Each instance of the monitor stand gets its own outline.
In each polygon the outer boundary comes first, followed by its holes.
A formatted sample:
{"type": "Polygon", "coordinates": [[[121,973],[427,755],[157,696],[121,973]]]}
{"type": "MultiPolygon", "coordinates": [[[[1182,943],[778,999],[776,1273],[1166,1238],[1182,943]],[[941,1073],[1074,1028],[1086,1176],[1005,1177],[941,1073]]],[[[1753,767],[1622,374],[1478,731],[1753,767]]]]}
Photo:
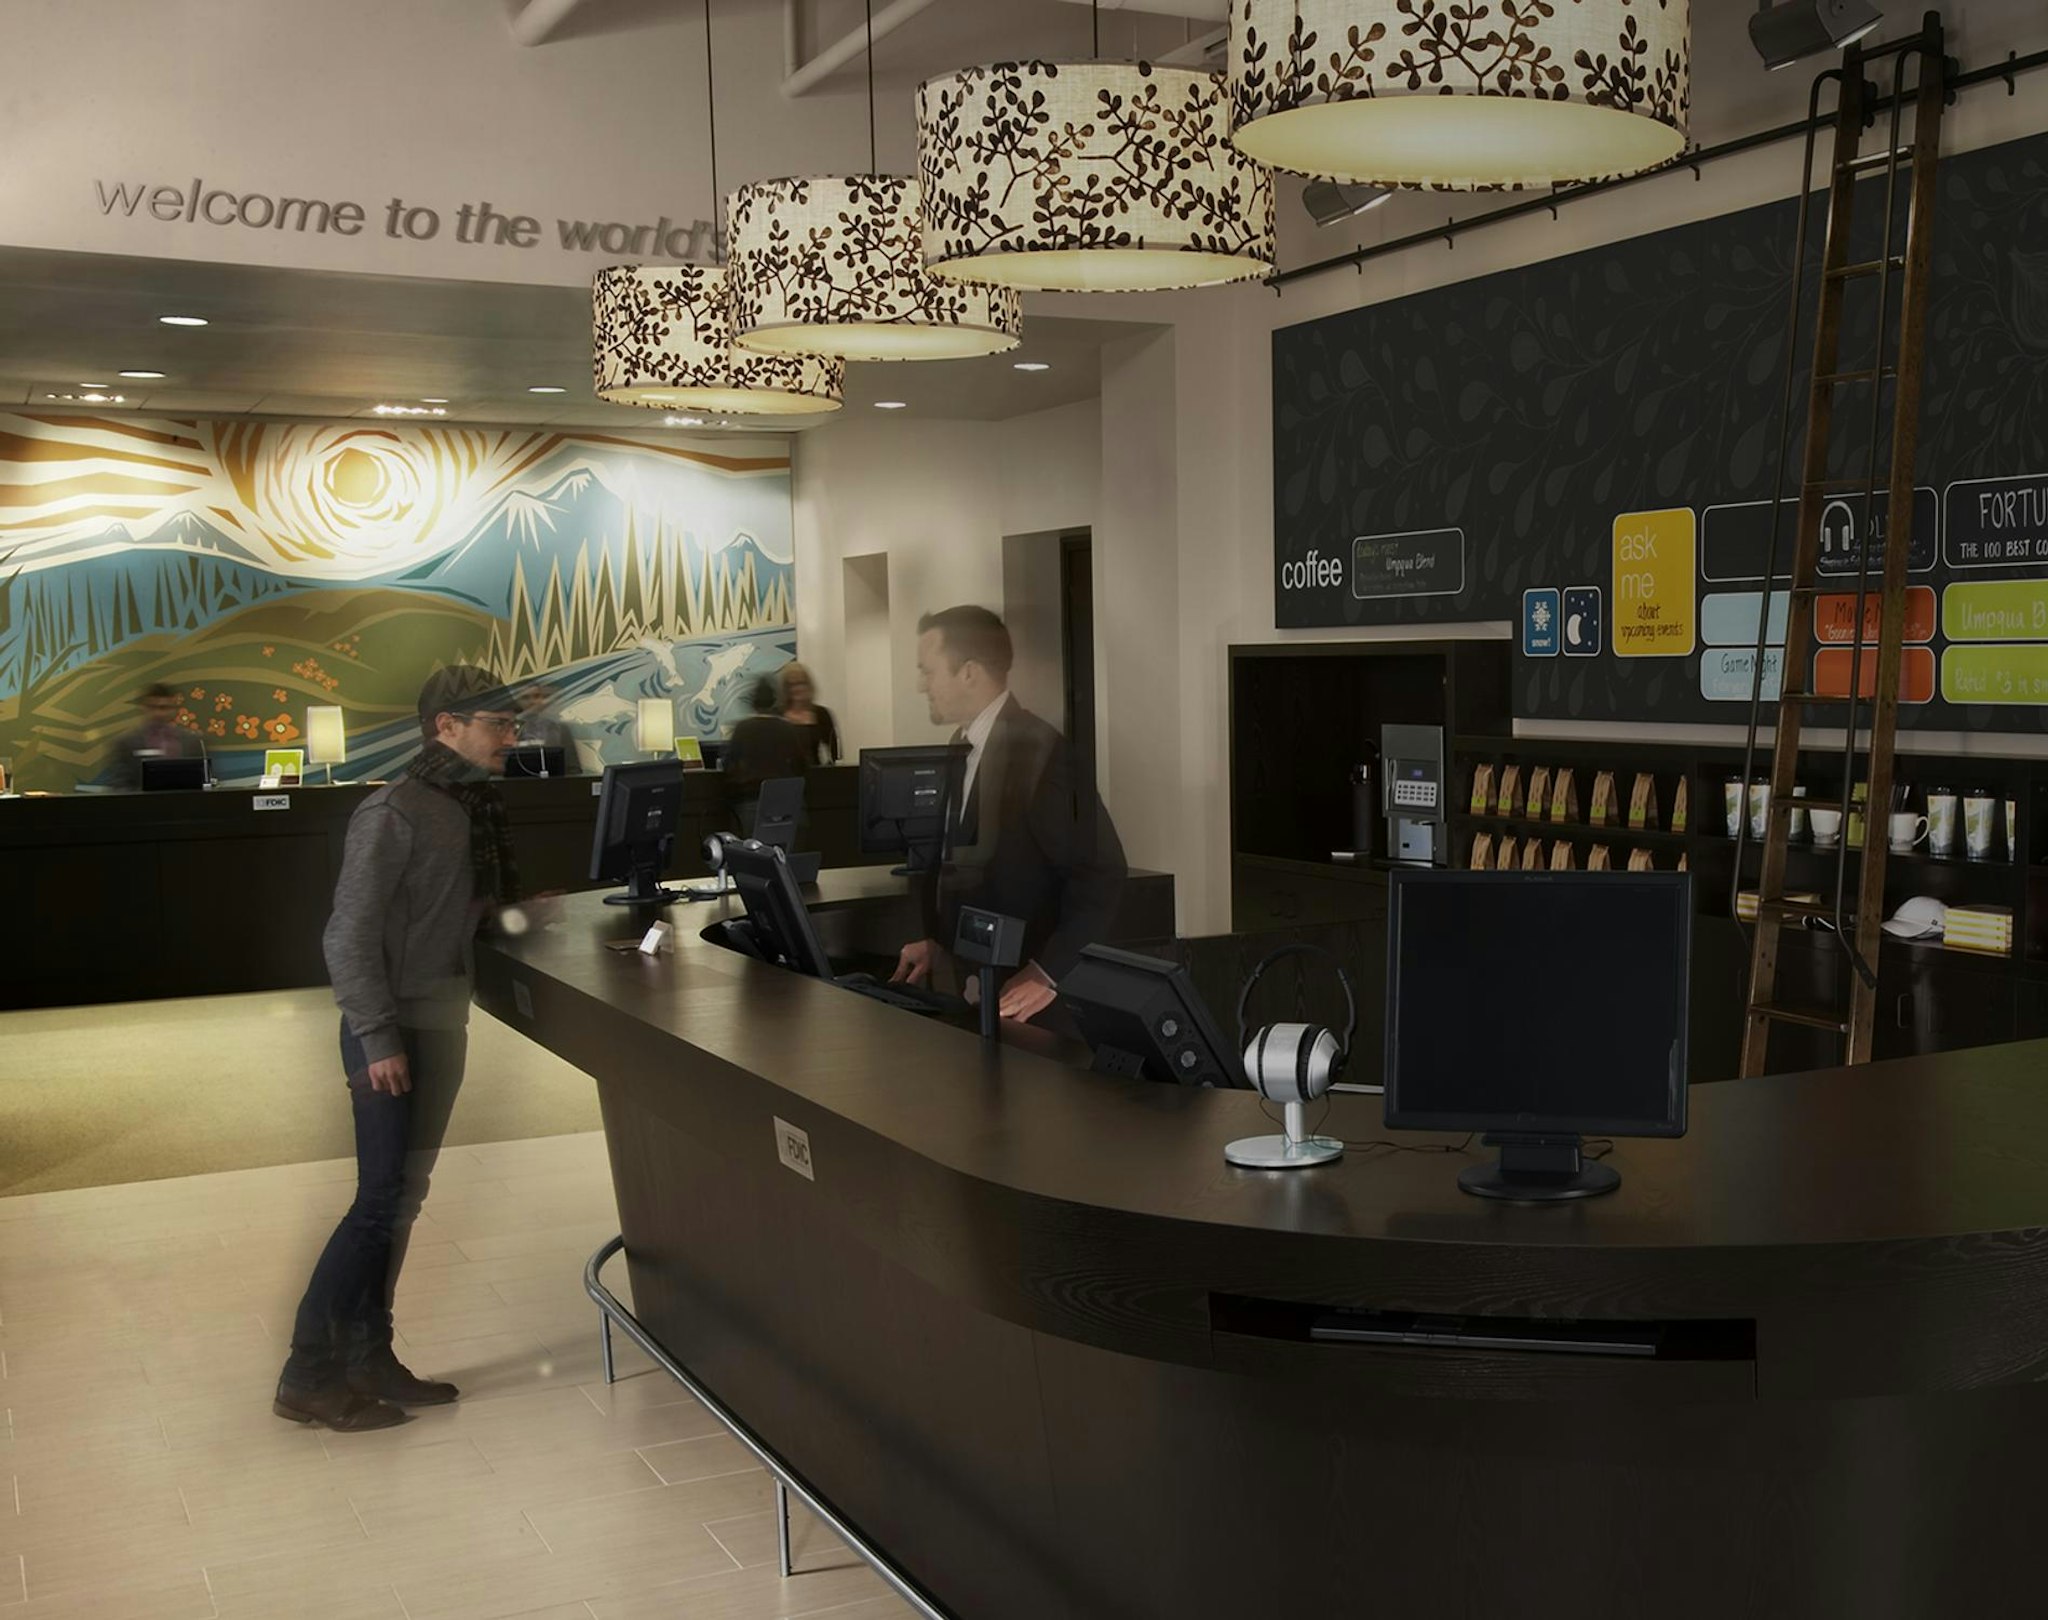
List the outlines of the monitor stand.
{"type": "Polygon", "coordinates": [[[1501,1133],[1483,1135],[1482,1144],[1501,1147],[1501,1155],[1497,1162],[1472,1166],[1459,1173],[1459,1188],[1471,1195],[1505,1201],[1534,1203],[1585,1199],[1611,1192],[1621,1184],[1619,1172],[1603,1164],[1583,1159],[1583,1136],[1544,1136],[1501,1133]]]}
{"type": "Polygon", "coordinates": [[[929,876],[942,869],[941,841],[935,840],[927,842],[906,842],[906,859],[904,864],[890,870],[890,876],[916,878],[929,876]]]}
{"type": "Polygon", "coordinates": [[[660,875],[665,851],[651,851],[643,855],[636,851],[628,887],[624,893],[604,896],[604,904],[648,908],[665,907],[685,898],[681,891],[663,889],[660,884],[660,875]]]}

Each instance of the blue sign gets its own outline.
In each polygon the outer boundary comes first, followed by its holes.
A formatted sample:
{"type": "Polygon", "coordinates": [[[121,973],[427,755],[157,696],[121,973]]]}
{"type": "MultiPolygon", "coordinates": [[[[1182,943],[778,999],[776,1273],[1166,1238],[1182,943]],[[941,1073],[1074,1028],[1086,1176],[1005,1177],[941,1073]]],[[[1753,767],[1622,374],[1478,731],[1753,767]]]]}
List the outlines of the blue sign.
{"type": "Polygon", "coordinates": [[[1590,657],[1599,655],[1604,649],[1603,592],[1599,586],[1565,588],[1562,599],[1563,627],[1563,651],[1566,656],[1590,657]]]}
{"type": "Polygon", "coordinates": [[[1525,590],[1524,594],[1522,624],[1524,656],[1534,658],[1557,656],[1561,649],[1561,622],[1562,614],[1560,592],[1555,588],[1525,590]]]}

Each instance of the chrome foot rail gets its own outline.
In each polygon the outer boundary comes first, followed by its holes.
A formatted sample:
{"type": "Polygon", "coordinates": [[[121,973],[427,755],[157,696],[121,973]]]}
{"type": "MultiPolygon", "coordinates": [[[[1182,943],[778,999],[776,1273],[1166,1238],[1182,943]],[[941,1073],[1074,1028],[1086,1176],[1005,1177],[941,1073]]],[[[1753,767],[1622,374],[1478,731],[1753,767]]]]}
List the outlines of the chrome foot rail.
{"type": "Polygon", "coordinates": [[[954,1620],[817,1494],[771,1448],[692,1377],[599,1279],[602,1267],[625,1247],[622,1235],[605,1242],[584,1266],[584,1289],[600,1311],[602,1363],[606,1384],[617,1382],[612,1332],[615,1325],[688,1393],[764,1466],[775,1482],[779,1572],[784,1579],[792,1576],[789,1501],[792,1494],[925,1620],[954,1620]]]}

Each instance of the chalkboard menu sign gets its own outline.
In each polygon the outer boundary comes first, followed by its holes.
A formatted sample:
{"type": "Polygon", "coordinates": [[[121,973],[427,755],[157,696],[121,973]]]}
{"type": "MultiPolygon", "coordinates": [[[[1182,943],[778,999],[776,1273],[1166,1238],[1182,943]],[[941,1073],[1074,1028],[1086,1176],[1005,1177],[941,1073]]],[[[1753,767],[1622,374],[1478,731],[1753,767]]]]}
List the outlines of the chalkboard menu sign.
{"type": "MultiPolygon", "coordinates": [[[[1524,717],[1742,722],[1747,715],[1770,546],[1796,200],[1790,199],[1279,330],[1274,334],[1275,624],[1289,628],[1511,620],[1516,625],[1515,712],[1524,717]]],[[[1948,157],[1941,165],[1910,559],[1909,647],[1902,674],[1904,726],[2048,732],[2048,134],[1948,157]]],[[[1877,553],[1890,527],[1889,495],[1832,499],[1823,516],[1821,571],[1843,585],[1814,604],[1816,690],[1847,690],[1856,624],[1855,562],[1866,530],[1877,553]]],[[[1869,385],[1838,390],[1830,476],[1861,477],[1869,464],[1869,385]]],[[[1873,277],[1845,302],[1843,369],[1872,366],[1880,331],[1897,325],[1879,318],[1873,277]]],[[[1795,419],[1775,572],[1788,575],[1802,439],[1795,419]]],[[[1876,258],[1881,179],[1861,186],[1855,259],[1876,258]]],[[[1811,259],[1794,416],[1803,411],[1814,296],[1811,259]]],[[[1775,645],[1765,654],[1765,696],[1774,698],[1783,662],[1775,645]]],[[[1786,598],[1772,598],[1767,639],[1782,639],[1786,598]]],[[[1888,483],[1888,408],[1879,479],[1888,483]]]]}

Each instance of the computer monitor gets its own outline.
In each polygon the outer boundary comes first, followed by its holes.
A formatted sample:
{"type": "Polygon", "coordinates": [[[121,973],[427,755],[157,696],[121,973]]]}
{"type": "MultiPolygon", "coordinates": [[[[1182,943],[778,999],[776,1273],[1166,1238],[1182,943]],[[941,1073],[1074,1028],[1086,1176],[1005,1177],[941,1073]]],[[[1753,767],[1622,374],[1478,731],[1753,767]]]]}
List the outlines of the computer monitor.
{"type": "Polygon", "coordinates": [[[858,796],[861,852],[868,854],[905,854],[905,864],[895,869],[896,875],[919,875],[936,869],[943,858],[949,810],[960,798],[969,746],[961,743],[864,749],[859,754],[858,796]]]}
{"type": "Polygon", "coordinates": [[[1233,1045],[1221,1034],[1184,969],[1171,962],[1100,945],[1083,948],[1082,959],[1060,983],[1059,995],[1092,1050],[1095,1071],[1190,1086],[1244,1088],[1243,1065],[1233,1045]]]}
{"type": "Polygon", "coordinates": [[[207,761],[202,757],[156,757],[140,759],[140,787],[144,791],[196,790],[205,788],[207,779],[207,761]]]}
{"type": "Polygon", "coordinates": [[[727,925],[727,937],[757,958],[831,983],[836,978],[803,899],[785,849],[756,841],[726,840],[723,853],[724,871],[732,878],[746,911],[744,928],[727,925]]]}
{"type": "Polygon", "coordinates": [[[751,837],[757,841],[788,850],[793,849],[798,824],[802,816],[804,800],[804,780],[800,777],[769,778],[761,783],[755,809],[751,837]]]}
{"type": "Polygon", "coordinates": [[[626,894],[606,896],[606,904],[646,906],[667,905],[684,897],[678,892],[661,889],[659,879],[671,859],[683,792],[683,767],[671,760],[607,766],[603,775],[592,851],[590,881],[628,884],[626,894]]]}
{"type": "Polygon", "coordinates": [[[1690,876],[1685,873],[1396,871],[1390,873],[1384,1120],[1390,1128],[1478,1132],[1503,1149],[1500,1162],[1466,1169],[1459,1185],[1475,1195],[1526,1201],[1581,1198],[1615,1189],[1618,1173],[1581,1155],[1585,1136],[1679,1136],[1687,1126],[1686,1068],[1692,905],[1690,876]]]}
{"type": "Polygon", "coordinates": [[[520,744],[513,747],[505,754],[503,775],[507,778],[558,778],[567,775],[567,750],[561,747],[530,744],[520,744]]]}

